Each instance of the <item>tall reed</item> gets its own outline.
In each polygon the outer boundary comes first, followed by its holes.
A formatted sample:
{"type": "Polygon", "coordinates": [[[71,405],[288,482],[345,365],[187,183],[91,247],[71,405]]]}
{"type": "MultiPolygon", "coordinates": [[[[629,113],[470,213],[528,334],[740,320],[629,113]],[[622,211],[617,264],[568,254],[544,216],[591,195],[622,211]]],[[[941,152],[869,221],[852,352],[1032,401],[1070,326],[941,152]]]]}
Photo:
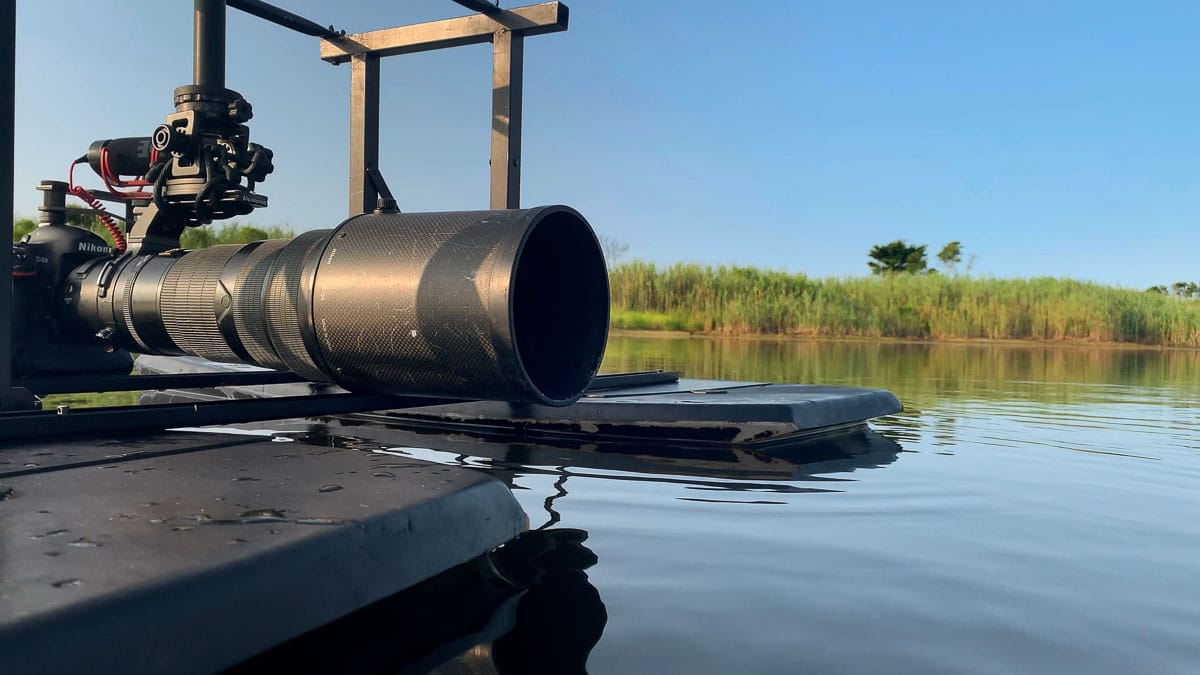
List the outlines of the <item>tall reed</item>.
{"type": "Polygon", "coordinates": [[[677,264],[664,268],[637,261],[614,267],[610,273],[614,327],[687,330],[727,334],[774,334],[806,336],[932,339],[1021,339],[1051,341],[1111,342],[1200,347],[1200,302],[1086,282],[1055,278],[1004,279],[905,274],[851,278],[814,279],[803,275],[745,267],[677,264]]]}

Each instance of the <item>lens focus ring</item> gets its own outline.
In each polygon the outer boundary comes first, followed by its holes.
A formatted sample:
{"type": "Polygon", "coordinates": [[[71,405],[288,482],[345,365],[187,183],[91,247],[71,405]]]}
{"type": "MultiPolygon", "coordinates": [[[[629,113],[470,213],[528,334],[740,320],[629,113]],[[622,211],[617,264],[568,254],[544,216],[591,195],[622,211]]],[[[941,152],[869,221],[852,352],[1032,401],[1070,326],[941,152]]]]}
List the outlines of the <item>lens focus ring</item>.
{"type": "Polygon", "coordinates": [[[268,334],[267,321],[264,306],[265,286],[279,250],[285,247],[291,240],[286,239],[267,240],[249,254],[239,271],[233,295],[233,316],[237,333],[247,352],[258,366],[287,371],[288,366],[275,352],[268,334]]]}
{"type": "Polygon", "coordinates": [[[290,370],[308,379],[328,382],[331,378],[320,370],[310,355],[305,345],[298,310],[301,294],[299,289],[301,277],[308,258],[318,246],[323,246],[330,233],[327,229],[303,233],[295,238],[275,255],[265,290],[265,309],[268,334],[275,351],[290,370]]]}
{"type": "Polygon", "coordinates": [[[163,323],[170,338],[183,350],[211,360],[229,362],[241,362],[220,331],[214,308],[222,271],[231,258],[242,246],[236,245],[212,247],[192,252],[180,258],[167,274],[164,280],[159,305],[163,323]]]}

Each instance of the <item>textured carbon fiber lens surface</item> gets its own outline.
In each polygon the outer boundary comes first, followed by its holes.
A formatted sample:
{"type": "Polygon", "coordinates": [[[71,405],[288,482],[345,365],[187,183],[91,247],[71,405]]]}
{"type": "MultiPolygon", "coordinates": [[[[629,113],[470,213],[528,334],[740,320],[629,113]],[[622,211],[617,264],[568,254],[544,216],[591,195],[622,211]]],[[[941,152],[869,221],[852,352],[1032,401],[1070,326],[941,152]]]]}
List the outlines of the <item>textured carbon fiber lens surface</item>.
{"type": "Polygon", "coordinates": [[[331,236],[315,276],[313,299],[314,326],[323,359],[335,381],[350,389],[365,388],[396,393],[415,392],[563,405],[578,400],[598,369],[607,337],[608,301],[607,274],[601,249],[589,225],[576,211],[562,205],[527,210],[365,215],[346,221],[331,236]]]}
{"type": "Polygon", "coordinates": [[[334,230],[309,231],[291,239],[119,259],[115,265],[83,269],[71,305],[89,331],[110,328],[125,348],[146,353],[185,354],[291,370],[310,380],[335,382],[351,390],[567,405],[580,397],[598,370],[607,337],[609,297],[605,261],[596,237],[583,217],[566,206],[549,206],[523,210],[400,214],[368,214],[351,218],[334,230]]]}

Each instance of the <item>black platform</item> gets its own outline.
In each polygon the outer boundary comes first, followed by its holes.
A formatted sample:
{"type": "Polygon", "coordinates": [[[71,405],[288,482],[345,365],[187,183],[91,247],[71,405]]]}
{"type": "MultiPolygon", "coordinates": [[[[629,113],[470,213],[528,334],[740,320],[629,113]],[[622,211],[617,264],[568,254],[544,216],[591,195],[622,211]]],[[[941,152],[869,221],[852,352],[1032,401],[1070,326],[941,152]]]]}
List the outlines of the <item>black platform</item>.
{"type": "Polygon", "coordinates": [[[246,434],[169,432],[142,437],[4,446],[0,458],[0,672],[75,673],[199,673],[220,670],[471,559],[511,539],[528,525],[506,485],[479,472],[408,460],[387,471],[372,471],[373,458],[365,453],[274,437],[268,431],[246,434]]]}
{"type": "MultiPolygon", "coordinates": [[[[894,462],[899,448],[865,429],[866,420],[900,410],[894,395],[873,389],[679,379],[672,372],[604,376],[579,403],[560,408],[481,401],[440,403],[409,401],[411,408],[322,414],[317,417],[170,431],[138,436],[110,431],[78,440],[9,443],[0,448],[0,668],[6,672],[210,672],[232,666],[490,552],[530,526],[507,486],[515,471],[530,472],[532,465],[573,466],[572,474],[612,470],[721,487],[731,477],[761,490],[811,491],[829,488],[794,483],[825,480],[818,473],[894,462]],[[840,440],[816,443],[805,439],[835,436],[840,440]]],[[[141,400],[203,411],[235,398],[263,404],[349,395],[329,386],[302,382],[244,383],[246,368],[197,360],[140,357],[139,371],[166,376],[190,373],[230,384],[199,390],[148,391],[141,400]]],[[[63,424],[86,411],[31,416],[32,423],[63,424]]],[[[544,517],[553,523],[557,517],[548,499],[544,517]]]]}
{"type": "MultiPolygon", "coordinates": [[[[867,420],[901,411],[902,406],[893,394],[884,390],[852,387],[688,379],[673,373],[640,373],[601,376],[599,384],[574,405],[559,407],[489,401],[459,402],[353,414],[357,419],[482,434],[505,434],[535,440],[615,441],[729,445],[761,448],[807,436],[836,432],[864,424],[867,420]]],[[[146,403],[204,402],[231,398],[263,398],[325,394],[342,390],[324,385],[292,383],[149,392],[141,399],[146,403]]],[[[224,369],[243,371],[245,366],[228,366],[198,359],[142,356],[136,365],[140,372],[152,374],[210,373],[224,369]]]]}

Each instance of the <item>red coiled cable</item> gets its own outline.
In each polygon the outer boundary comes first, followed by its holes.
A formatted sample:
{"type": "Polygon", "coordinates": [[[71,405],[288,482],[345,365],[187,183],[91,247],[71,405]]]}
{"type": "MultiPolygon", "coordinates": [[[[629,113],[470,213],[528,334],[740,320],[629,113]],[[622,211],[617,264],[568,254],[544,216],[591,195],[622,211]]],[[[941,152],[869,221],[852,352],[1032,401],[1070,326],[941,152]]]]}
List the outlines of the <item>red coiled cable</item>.
{"type": "Polygon", "coordinates": [[[102,202],[86,189],[81,186],[71,186],[70,190],[72,194],[89,204],[96,211],[99,218],[111,235],[119,252],[123,254],[128,246],[121,230],[106,210],[102,202]]]}
{"type": "Polygon", "coordinates": [[[121,230],[107,211],[103,203],[84,187],[73,184],[73,177],[74,163],[72,163],[69,170],[68,183],[70,193],[81,199],[94,209],[102,223],[111,235],[119,252],[124,253],[127,248],[127,243],[121,230]]]}

